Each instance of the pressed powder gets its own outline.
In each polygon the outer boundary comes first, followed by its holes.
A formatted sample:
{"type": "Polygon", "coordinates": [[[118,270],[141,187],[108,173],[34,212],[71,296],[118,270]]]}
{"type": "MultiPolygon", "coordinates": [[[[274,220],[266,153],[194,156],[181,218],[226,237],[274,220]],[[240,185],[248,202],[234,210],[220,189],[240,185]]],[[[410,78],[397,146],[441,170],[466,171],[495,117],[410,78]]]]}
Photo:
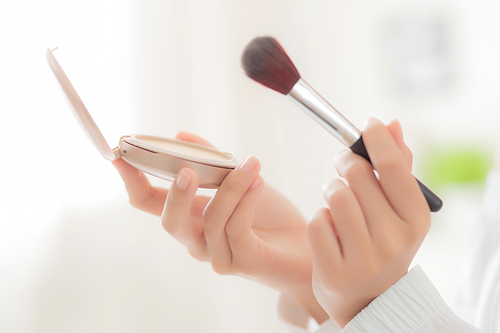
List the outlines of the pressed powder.
{"type": "Polygon", "coordinates": [[[168,150],[173,152],[191,156],[200,158],[213,159],[223,161],[227,161],[228,159],[225,155],[210,151],[207,149],[199,148],[185,144],[169,141],[164,140],[160,140],[145,136],[137,135],[136,138],[141,141],[147,144],[153,145],[160,148],[168,150]]]}

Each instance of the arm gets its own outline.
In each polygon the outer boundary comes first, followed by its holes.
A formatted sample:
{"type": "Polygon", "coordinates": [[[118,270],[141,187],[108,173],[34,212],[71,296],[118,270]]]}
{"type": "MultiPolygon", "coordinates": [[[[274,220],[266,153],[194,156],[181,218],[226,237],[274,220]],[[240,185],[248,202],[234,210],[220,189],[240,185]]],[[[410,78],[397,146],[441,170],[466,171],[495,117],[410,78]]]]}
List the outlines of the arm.
{"type": "Polygon", "coordinates": [[[363,159],[349,151],[339,154],[336,159],[336,166],[340,175],[347,180],[348,186],[338,179],[325,184],[324,193],[329,209],[322,209],[316,212],[309,226],[309,236],[313,254],[313,287],[317,299],[334,321],[346,332],[478,332],[478,330],[461,320],[446,306],[436,290],[418,266],[407,274],[409,265],[429,229],[430,219],[429,209],[411,173],[411,153],[403,142],[401,129],[397,121],[385,126],[379,121],[371,119],[363,133],[365,144],[378,176],[372,170],[371,166],[363,159]]]}
{"type": "Polygon", "coordinates": [[[371,118],[368,122],[363,134],[364,142],[378,176],[374,173],[371,165],[364,159],[350,151],[344,151],[337,155],[335,162],[339,175],[347,180],[348,186],[338,179],[334,179],[325,185],[323,190],[329,209],[321,209],[317,211],[309,226],[309,237],[313,254],[313,286],[317,299],[330,316],[342,328],[374,299],[405,275],[412,260],[430,227],[430,211],[417,183],[411,173],[411,155],[408,148],[402,144],[402,136],[398,122],[386,128],[380,121],[371,118]]]}
{"type": "MultiPolygon", "coordinates": [[[[210,262],[215,272],[222,274],[240,275],[271,287],[291,297],[320,323],[329,318],[316,300],[312,290],[312,261],[307,236],[307,225],[306,221],[296,206],[278,192],[266,184],[260,175],[260,162],[254,157],[249,157],[237,168],[228,175],[213,198],[195,195],[198,185],[198,175],[190,169],[181,169],[169,190],[152,187],[144,174],[120,159],[112,163],[122,176],[132,205],[144,211],[160,216],[164,229],[178,241],[185,245],[192,256],[198,260],[210,262]]],[[[176,135],[176,139],[212,146],[210,143],[192,134],[181,132],[176,135]]]]}
{"type": "Polygon", "coordinates": [[[479,333],[480,331],[457,316],[445,303],[436,289],[420,267],[416,266],[381,295],[376,298],[343,328],[342,333],[388,332],[437,333],[479,333]]]}
{"type": "Polygon", "coordinates": [[[278,305],[278,314],[290,333],[306,333],[310,332],[319,333],[371,333],[375,332],[394,333],[406,332],[411,333],[479,333],[480,331],[457,316],[446,304],[434,286],[422,270],[420,266],[416,266],[387,290],[372,301],[368,306],[362,309],[341,331],[331,318],[316,328],[308,328],[308,322],[307,313],[295,304],[293,300],[282,296],[278,305]]]}

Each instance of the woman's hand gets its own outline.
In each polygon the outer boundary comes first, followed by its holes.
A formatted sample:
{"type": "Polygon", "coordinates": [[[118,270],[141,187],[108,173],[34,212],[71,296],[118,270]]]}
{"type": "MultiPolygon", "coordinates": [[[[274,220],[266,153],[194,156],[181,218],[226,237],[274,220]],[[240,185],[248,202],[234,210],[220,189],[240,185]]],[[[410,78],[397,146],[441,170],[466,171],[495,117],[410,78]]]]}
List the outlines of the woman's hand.
{"type": "MultiPolygon", "coordinates": [[[[307,237],[307,224],[297,207],[275,190],[265,184],[260,174],[260,164],[257,158],[250,156],[226,177],[213,198],[195,195],[199,182],[198,176],[193,170],[185,168],[180,171],[169,190],[152,187],[143,173],[120,159],[113,162],[124,180],[131,204],[138,209],[160,216],[165,230],[177,240],[185,245],[192,256],[198,260],[210,262],[215,272],[222,274],[241,275],[290,295],[321,323],[328,317],[316,300],[312,291],[312,260],[307,237]]],[[[210,143],[190,133],[181,132],[176,135],[177,139],[213,147],[210,143]]]]}
{"type": "Polygon", "coordinates": [[[373,165],[379,176],[375,174],[369,162],[350,151],[338,153],[335,162],[339,175],[347,180],[348,185],[337,178],[324,185],[323,193],[330,209],[320,209],[315,213],[309,226],[309,239],[313,254],[313,289],[318,301],[334,321],[342,328],[375,298],[384,292],[399,279],[407,273],[408,268],[430,227],[430,211],[425,199],[411,171],[412,155],[403,140],[401,128],[398,122],[393,121],[387,127],[375,119],[369,119],[367,126],[363,133],[363,139],[373,165]]]}

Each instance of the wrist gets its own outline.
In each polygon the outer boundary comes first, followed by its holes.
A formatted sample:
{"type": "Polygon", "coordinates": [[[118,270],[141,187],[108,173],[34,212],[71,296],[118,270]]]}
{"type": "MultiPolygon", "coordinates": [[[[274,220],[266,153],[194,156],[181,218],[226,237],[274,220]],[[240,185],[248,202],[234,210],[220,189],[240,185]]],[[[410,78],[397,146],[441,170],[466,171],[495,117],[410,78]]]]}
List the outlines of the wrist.
{"type": "Polygon", "coordinates": [[[372,302],[374,298],[369,298],[371,299],[360,300],[357,302],[351,300],[347,301],[338,300],[337,305],[340,305],[330,308],[329,309],[328,314],[331,319],[335,322],[341,330],[365,308],[372,302]]]}
{"type": "Polygon", "coordinates": [[[384,293],[406,274],[406,270],[401,276],[401,272],[394,273],[394,275],[400,278],[395,279],[394,277],[390,278],[384,277],[380,280],[371,281],[368,285],[368,288],[362,288],[358,286],[356,289],[346,289],[344,293],[338,294],[334,298],[332,294],[324,293],[322,295],[329,295],[328,299],[322,298],[320,296],[320,300],[329,315],[341,330],[375,299],[384,293]]]}
{"type": "Polygon", "coordinates": [[[294,301],[298,304],[320,325],[328,319],[330,318],[327,312],[323,308],[317,300],[313,292],[312,287],[307,290],[290,294],[294,301]]]}

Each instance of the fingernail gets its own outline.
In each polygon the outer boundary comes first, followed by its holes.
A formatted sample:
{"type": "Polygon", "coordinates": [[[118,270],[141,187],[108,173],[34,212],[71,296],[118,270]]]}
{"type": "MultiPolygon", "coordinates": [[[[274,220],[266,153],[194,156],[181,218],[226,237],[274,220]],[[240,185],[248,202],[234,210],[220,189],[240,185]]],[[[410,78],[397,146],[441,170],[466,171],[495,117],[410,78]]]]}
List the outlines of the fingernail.
{"type": "Polygon", "coordinates": [[[251,189],[257,188],[260,185],[262,181],[261,182],[261,178],[259,175],[253,182],[250,186],[250,190],[251,189]]]}
{"type": "Polygon", "coordinates": [[[178,176],[176,181],[176,185],[179,190],[186,190],[189,185],[191,181],[191,178],[186,174],[184,170],[181,170],[178,176]]]}
{"type": "Polygon", "coordinates": [[[329,195],[345,187],[345,184],[339,179],[332,179],[325,183],[323,187],[323,192],[325,195],[329,195]]]}
{"type": "Polygon", "coordinates": [[[375,123],[380,123],[381,121],[374,117],[370,117],[366,119],[364,126],[365,130],[369,125],[377,124],[375,123]]]}
{"type": "Polygon", "coordinates": [[[393,119],[391,122],[392,124],[393,122],[396,126],[399,134],[402,139],[403,137],[403,133],[401,124],[398,119],[393,119]]]}
{"type": "Polygon", "coordinates": [[[244,173],[249,173],[253,170],[254,170],[257,164],[257,161],[255,157],[251,156],[250,156],[240,164],[239,169],[244,173]]]}

